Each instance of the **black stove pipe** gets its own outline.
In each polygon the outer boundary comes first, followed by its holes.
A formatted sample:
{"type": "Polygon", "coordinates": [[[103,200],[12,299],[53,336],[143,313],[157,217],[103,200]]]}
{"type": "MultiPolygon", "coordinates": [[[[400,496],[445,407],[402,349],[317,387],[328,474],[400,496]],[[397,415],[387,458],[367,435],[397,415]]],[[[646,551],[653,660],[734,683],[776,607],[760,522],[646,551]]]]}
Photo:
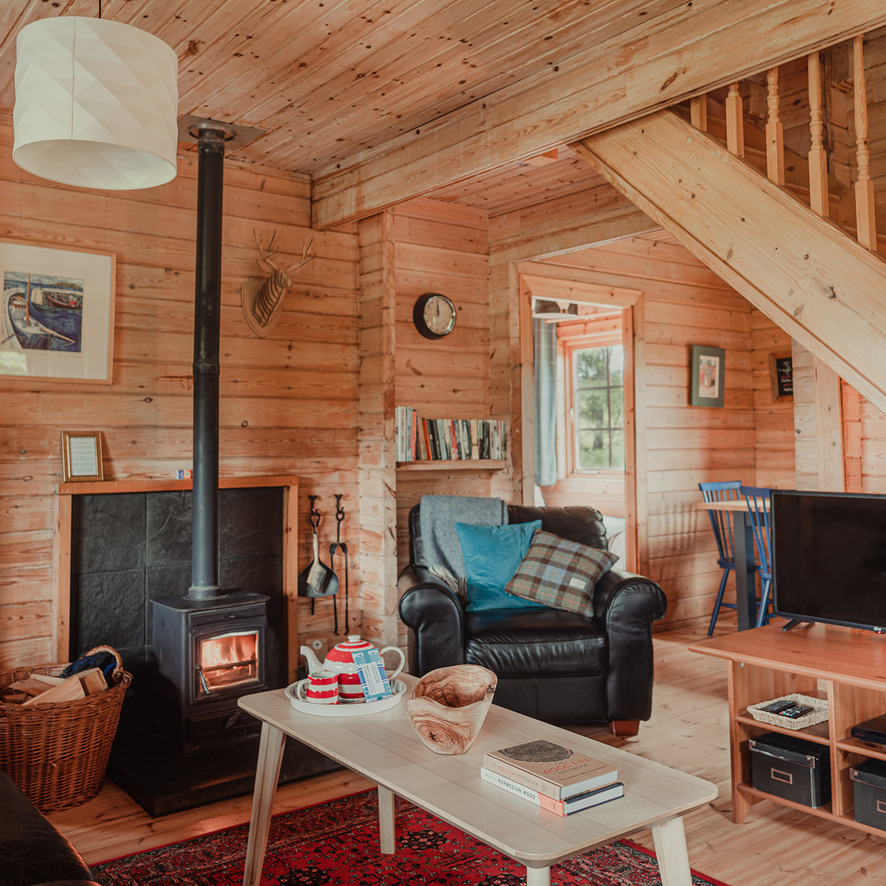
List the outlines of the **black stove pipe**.
{"type": "Polygon", "coordinates": [[[193,513],[192,536],[192,581],[187,597],[196,600],[208,600],[220,596],[218,576],[219,381],[220,295],[225,132],[207,127],[199,132],[194,345],[193,379],[193,513]]]}

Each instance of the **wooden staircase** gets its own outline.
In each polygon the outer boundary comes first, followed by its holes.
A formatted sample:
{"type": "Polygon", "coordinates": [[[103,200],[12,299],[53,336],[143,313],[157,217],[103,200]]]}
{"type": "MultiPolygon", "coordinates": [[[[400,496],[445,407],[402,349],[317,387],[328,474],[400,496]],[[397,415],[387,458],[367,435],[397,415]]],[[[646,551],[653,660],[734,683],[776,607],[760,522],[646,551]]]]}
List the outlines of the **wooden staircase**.
{"type": "Polygon", "coordinates": [[[575,143],[571,148],[633,202],[766,315],[886,412],[886,263],[835,225],[795,199],[784,187],[775,184],[708,135],[697,130],[670,111],[664,111],[575,143]]]}
{"type": "Polygon", "coordinates": [[[815,435],[819,454],[819,489],[845,489],[841,406],[848,390],[855,399],[860,394],[886,413],[886,362],[882,358],[886,335],[886,261],[878,255],[877,218],[871,165],[863,34],[850,41],[856,172],[851,190],[829,178],[822,93],[822,67],[819,52],[808,56],[809,164],[785,149],[779,112],[778,68],[765,72],[766,132],[747,127],[739,84],[733,84],[722,102],[702,95],[692,100],[688,115],[666,110],[576,142],[570,147],[613,185],[794,339],[795,359],[804,347],[811,354],[814,372],[815,435]],[[709,105],[724,112],[726,137],[720,141],[712,133],[725,127],[707,116],[709,105]]]}

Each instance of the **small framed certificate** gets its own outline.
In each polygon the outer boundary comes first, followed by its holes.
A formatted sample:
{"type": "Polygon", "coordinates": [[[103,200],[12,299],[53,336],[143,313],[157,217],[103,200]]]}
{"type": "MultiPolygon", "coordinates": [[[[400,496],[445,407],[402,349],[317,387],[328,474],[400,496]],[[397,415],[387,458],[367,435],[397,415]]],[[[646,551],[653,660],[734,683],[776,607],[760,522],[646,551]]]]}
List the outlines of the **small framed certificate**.
{"type": "Polygon", "coordinates": [[[62,431],[63,482],[82,481],[103,481],[103,469],[100,431],[62,431]]]}

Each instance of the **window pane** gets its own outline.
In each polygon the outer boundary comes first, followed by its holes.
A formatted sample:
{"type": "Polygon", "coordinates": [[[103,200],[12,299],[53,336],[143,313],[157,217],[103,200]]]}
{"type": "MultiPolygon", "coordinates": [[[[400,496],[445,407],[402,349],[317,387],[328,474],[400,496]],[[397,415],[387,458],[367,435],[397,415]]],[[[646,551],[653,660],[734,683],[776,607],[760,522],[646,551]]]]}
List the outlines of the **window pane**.
{"type": "Polygon", "coordinates": [[[589,349],[576,352],[576,376],[578,386],[584,386],[588,384],[607,384],[607,358],[606,349],[589,349]]]}
{"type": "Polygon", "coordinates": [[[612,427],[624,427],[624,405],[623,388],[616,388],[614,387],[610,389],[610,422],[612,427]]]}
{"type": "Polygon", "coordinates": [[[607,388],[585,390],[580,392],[578,397],[579,415],[579,428],[607,428],[609,424],[609,410],[607,388]]]}
{"type": "Polygon", "coordinates": [[[610,453],[608,437],[608,431],[579,431],[580,449],[580,468],[589,469],[608,469],[610,465],[610,453]]]}
{"type": "Polygon", "coordinates": [[[623,345],[610,347],[609,361],[610,385],[616,386],[623,386],[624,382],[624,356],[623,345]]]}

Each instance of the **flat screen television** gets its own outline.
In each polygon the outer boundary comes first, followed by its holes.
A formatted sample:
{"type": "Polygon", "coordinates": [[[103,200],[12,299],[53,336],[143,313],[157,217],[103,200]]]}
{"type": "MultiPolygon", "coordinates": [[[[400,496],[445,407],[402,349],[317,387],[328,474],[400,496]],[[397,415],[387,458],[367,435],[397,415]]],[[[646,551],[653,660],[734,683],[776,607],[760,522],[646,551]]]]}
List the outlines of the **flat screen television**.
{"type": "Polygon", "coordinates": [[[770,519],[772,539],[773,597],[775,614],[793,621],[821,622],[882,632],[886,631],[886,495],[772,490],[770,519]]]}

